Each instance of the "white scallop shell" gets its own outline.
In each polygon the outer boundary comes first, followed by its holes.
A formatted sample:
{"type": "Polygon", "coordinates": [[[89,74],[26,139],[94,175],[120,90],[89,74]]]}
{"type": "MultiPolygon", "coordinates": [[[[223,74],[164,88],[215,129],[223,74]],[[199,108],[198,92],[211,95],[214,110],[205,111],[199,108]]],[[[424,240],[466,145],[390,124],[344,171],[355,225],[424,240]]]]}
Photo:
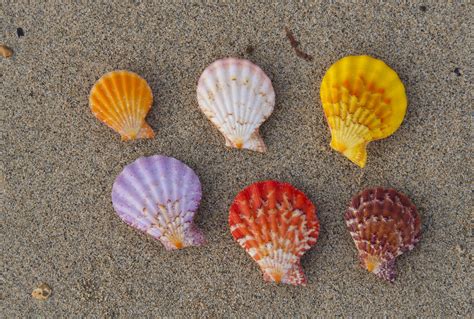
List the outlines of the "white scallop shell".
{"type": "Polygon", "coordinates": [[[198,82],[197,95],[199,106],[204,113],[226,138],[226,146],[230,147],[241,148],[262,152],[266,151],[265,145],[259,134],[259,126],[269,117],[273,110],[275,102],[275,93],[270,79],[259,67],[247,60],[232,58],[226,58],[214,62],[205,69],[198,82]]]}

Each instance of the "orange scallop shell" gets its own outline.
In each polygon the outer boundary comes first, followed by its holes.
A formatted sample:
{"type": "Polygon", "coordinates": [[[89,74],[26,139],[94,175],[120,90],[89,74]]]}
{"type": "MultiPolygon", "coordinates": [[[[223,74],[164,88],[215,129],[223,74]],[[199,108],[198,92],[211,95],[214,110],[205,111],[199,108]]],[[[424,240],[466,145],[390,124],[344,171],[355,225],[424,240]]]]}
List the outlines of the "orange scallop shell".
{"type": "Polygon", "coordinates": [[[393,189],[375,188],[365,190],[353,197],[351,203],[346,212],[345,217],[346,224],[358,251],[361,267],[392,283],[396,277],[395,268],[395,258],[405,252],[413,249],[420,239],[420,219],[415,207],[407,196],[393,189]]]}
{"type": "Polygon", "coordinates": [[[112,71],[102,76],[95,84],[91,90],[89,101],[92,113],[101,121],[113,129],[121,135],[122,140],[133,140],[139,138],[154,138],[154,133],[151,127],[145,122],[145,118],[151,107],[153,98],[151,89],[145,80],[135,73],[127,71],[112,71]]]}
{"type": "Polygon", "coordinates": [[[304,194],[289,184],[276,181],[264,181],[252,184],[240,192],[236,197],[230,209],[229,221],[231,233],[234,238],[258,264],[264,273],[264,280],[295,285],[306,285],[306,279],[300,264],[300,258],[316,241],[319,234],[319,223],[316,213],[316,208],[304,194]]]}

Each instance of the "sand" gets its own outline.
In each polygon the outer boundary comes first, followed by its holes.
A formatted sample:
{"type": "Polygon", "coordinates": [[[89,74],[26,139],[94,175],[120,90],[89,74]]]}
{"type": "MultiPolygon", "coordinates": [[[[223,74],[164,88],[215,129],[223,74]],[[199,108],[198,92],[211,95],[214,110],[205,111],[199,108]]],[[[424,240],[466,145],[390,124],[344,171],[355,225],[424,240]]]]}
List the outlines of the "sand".
{"type": "Polygon", "coordinates": [[[0,101],[2,120],[2,272],[1,317],[41,316],[46,317],[213,317],[310,316],[467,317],[470,312],[469,238],[472,203],[468,182],[471,178],[472,102],[472,39],[468,26],[472,24],[472,8],[467,5],[414,5],[276,4],[202,5],[171,1],[153,5],[138,1],[114,1],[109,5],[42,4],[2,0],[0,7],[1,41],[14,50],[13,58],[0,58],[0,101]],[[322,230],[317,245],[303,256],[302,264],[309,281],[305,288],[265,283],[257,266],[232,238],[227,225],[228,208],[238,191],[254,181],[270,178],[289,182],[305,192],[317,206],[322,230]],[[370,144],[368,166],[362,170],[329,148],[329,135],[319,99],[319,84],[326,69],[336,60],[350,54],[367,54],[380,58],[397,71],[405,85],[410,105],[404,123],[392,137],[370,144]],[[160,243],[126,226],[114,213],[110,197],[113,181],[124,166],[142,155],[168,154],[189,164],[200,176],[204,193],[197,220],[210,242],[205,246],[167,253],[160,243]],[[260,65],[272,80],[277,96],[276,109],[261,130],[269,152],[261,154],[224,148],[224,139],[198,109],[195,90],[197,79],[206,65],[224,56],[245,57],[260,65]],[[417,248],[397,259],[398,279],[392,286],[359,268],[355,248],[342,219],[350,197],[367,186],[391,186],[407,194],[417,206],[422,219],[423,239],[417,248]],[[150,83],[155,99],[148,121],[156,131],[156,139],[124,143],[112,130],[95,119],[87,106],[90,88],[102,74],[115,69],[126,69],[139,73],[150,83]],[[284,26],[291,28],[304,51],[314,56],[311,62],[297,57],[285,35],[284,26]],[[48,301],[33,300],[31,293],[42,281],[50,285],[54,292],[48,301]],[[24,30],[24,36],[17,36],[19,26],[24,30]]]}

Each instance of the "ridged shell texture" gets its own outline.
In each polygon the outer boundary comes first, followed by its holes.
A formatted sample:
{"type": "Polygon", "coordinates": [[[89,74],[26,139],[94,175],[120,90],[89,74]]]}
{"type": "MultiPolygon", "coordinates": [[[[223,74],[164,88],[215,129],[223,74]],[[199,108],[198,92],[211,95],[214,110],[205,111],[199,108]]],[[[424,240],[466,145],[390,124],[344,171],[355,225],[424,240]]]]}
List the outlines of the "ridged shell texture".
{"type": "Polygon", "coordinates": [[[387,137],[394,133],[402,122],[406,111],[407,101],[404,87],[396,72],[386,65],[383,61],[367,56],[348,56],[334,63],[326,73],[322,81],[320,94],[324,111],[331,133],[331,147],[342,154],[361,167],[366,166],[367,154],[366,147],[369,142],[387,137]]]}
{"type": "Polygon", "coordinates": [[[259,127],[272,113],[275,102],[275,95],[271,81],[268,77],[259,67],[247,60],[231,58],[226,58],[214,62],[205,69],[198,82],[197,91],[197,96],[199,107],[224,136],[228,147],[243,148],[260,152],[266,152],[265,144],[259,134],[259,127]]]}
{"type": "Polygon", "coordinates": [[[345,217],[346,224],[358,251],[362,267],[382,278],[391,282],[395,280],[395,258],[405,252],[413,249],[420,239],[420,220],[416,208],[407,196],[393,189],[376,188],[364,190],[354,197],[346,212],[345,217]]]}
{"type": "Polygon", "coordinates": [[[145,118],[151,107],[153,100],[152,92],[146,81],[135,73],[127,71],[112,71],[102,76],[95,84],[91,90],[89,101],[92,113],[101,121],[113,129],[121,135],[122,140],[131,140],[139,138],[154,138],[154,133],[150,126],[145,122],[145,118]]]}
{"type": "Polygon", "coordinates": [[[230,209],[229,221],[231,233],[234,238],[258,264],[263,272],[265,280],[295,285],[303,285],[307,282],[300,264],[300,258],[311,246],[315,244],[319,233],[319,223],[316,213],[316,208],[304,194],[289,184],[275,181],[264,181],[255,183],[242,190],[236,197],[230,209]]]}
{"type": "Polygon", "coordinates": [[[198,177],[192,169],[178,160],[170,157],[156,155],[149,157],[142,157],[125,167],[115,180],[112,191],[112,200],[115,211],[121,219],[131,226],[144,232],[161,241],[167,250],[179,249],[189,246],[198,246],[204,243],[203,233],[193,224],[193,219],[201,198],[201,185],[198,177]]]}

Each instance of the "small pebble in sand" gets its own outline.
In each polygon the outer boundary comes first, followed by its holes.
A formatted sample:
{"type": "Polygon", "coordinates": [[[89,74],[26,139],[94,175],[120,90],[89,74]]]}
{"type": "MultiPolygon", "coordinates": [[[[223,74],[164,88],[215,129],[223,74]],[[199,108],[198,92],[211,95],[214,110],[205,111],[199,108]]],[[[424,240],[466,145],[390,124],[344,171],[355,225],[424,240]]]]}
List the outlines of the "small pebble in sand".
{"type": "Polygon", "coordinates": [[[20,37],[24,36],[25,35],[24,30],[20,27],[18,28],[17,29],[17,36],[20,37]]]}
{"type": "Polygon", "coordinates": [[[8,58],[12,56],[13,54],[13,50],[7,46],[2,44],[0,46],[0,55],[4,57],[4,58],[8,58]]]}
{"type": "Polygon", "coordinates": [[[43,301],[48,300],[52,293],[52,289],[51,288],[48,284],[44,283],[43,283],[33,290],[32,294],[33,298],[38,299],[36,300],[41,300],[43,301]]]}
{"type": "Polygon", "coordinates": [[[465,250],[464,249],[461,245],[457,244],[455,248],[456,248],[457,253],[460,255],[464,254],[465,250]]]}
{"type": "Polygon", "coordinates": [[[245,52],[248,54],[252,54],[254,51],[254,47],[252,45],[248,45],[246,48],[245,52]]]}

